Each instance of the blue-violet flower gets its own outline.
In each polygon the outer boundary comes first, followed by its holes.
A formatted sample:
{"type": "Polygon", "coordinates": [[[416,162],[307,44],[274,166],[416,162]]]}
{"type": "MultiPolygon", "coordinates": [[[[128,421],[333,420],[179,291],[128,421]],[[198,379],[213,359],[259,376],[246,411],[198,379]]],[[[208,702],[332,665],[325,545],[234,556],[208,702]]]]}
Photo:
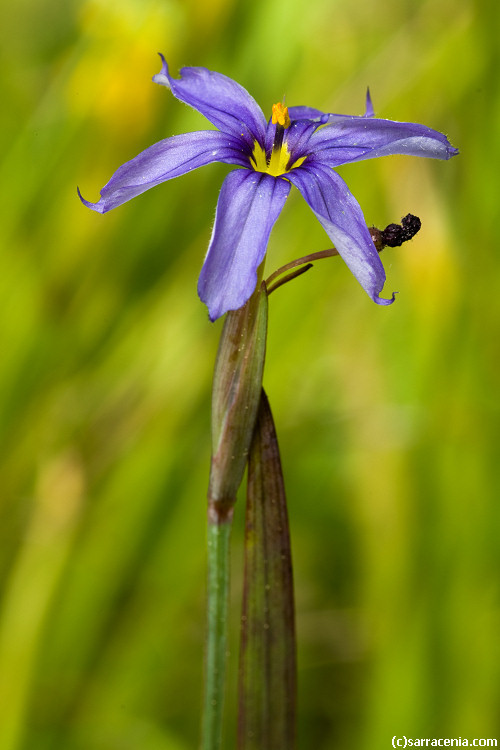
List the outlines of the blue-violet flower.
{"type": "Polygon", "coordinates": [[[298,188],[355,277],[375,303],[386,305],[395,300],[379,297],[385,282],[385,272],[358,203],[334,168],[347,163],[387,155],[400,154],[447,159],[458,153],[443,134],[419,124],[376,119],[368,91],[365,114],[361,116],[330,114],[305,106],[286,107],[280,103],[273,106],[272,118],[267,122],[260,107],[244,88],[228,77],[201,67],[182,68],[180,80],[171,76],[162,54],[162,70],[152,80],[169,88],[175,97],[201,112],[219,130],[206,130],[172,136],[153,145],[119,168],[103,188],[99,202],[91,203],[80,197],[85,205],[103,214],[158,184],[215,161],[239,166],[226,176],[220,192],[212,235],[198,283],[199,297],[207,305],[211,321],[230,310],[239,309],[255,289],[258,268],[264,258],[271,230],[283,207],[292,184],[298,188]]]}

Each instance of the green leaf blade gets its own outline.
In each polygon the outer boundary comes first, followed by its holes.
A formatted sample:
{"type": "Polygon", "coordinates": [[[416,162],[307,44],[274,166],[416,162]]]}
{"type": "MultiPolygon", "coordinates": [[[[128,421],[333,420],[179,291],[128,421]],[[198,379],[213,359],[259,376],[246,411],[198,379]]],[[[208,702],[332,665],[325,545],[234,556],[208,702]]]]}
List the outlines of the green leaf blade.
{"type": "Polygon", "coordinates": [[[245,567],[240,662],[238,750],[292,750],[295,744],[296,680],[296,648],[292,566],[287,507],[278,444],[272,416],[267,398],[262,391],[254,437],[249,456],[245,551],[245,567]]]}

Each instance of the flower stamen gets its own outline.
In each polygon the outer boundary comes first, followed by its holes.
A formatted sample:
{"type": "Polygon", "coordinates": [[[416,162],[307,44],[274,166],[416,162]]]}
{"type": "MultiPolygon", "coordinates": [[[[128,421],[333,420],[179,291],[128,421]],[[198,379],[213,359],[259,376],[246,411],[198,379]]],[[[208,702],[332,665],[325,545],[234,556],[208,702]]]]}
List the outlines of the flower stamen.
{"type": "Polygon", "coordinates": [[[284,131],[290,126],[291,122],[288,112],[288,108],[279,102],[272,106],[272,117],[271,122],[276,125],[275,135],[273,144],[271,160],[276,153],[275,162],[281,153],[283,141],[284,131]]]}
{"type": "Polygon", "coordinates": [[[286,129],[290,126],[291,122],[288,112],[288,108],[280,102],[272,105],[272,123],[280,126],[286,129]]]}

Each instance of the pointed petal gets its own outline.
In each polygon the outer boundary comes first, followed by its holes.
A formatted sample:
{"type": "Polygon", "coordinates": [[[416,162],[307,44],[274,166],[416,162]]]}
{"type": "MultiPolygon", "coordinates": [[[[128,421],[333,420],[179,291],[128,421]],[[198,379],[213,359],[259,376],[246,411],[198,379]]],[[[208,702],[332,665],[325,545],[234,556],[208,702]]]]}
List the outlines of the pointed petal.
{"type": "Polygon", "coordinates": [[[256,139],[263,145],[266,128],[266,120],[261,109],[250,94],[239,84],[225,75],[200,67],[185,67],[180,70],[181,79],[171,77],[165,58],[160,54],[162,61],[162,71],[154,76],[152,81],[170,88],[174,96],[197,110],[222,131],[244,140],[252,149],[256,139]]]}
{"type": "Polygon", "coordinates": [[[366,118],[370,118],[374,117],[374,111],[373,104],[371,98],[369,87],[367,87],[366,98],[366,105],[364,117],[366,118]]]}
{"type": "Polygon", "coordinates": [[[84,199],[78,190],[82,202],[88,207],[100,213],[104,213],[124,203],[134,197],[163,182],[215,161],[245,166],[249,164],[248,157],[241,149],[241,143],[229,135],[216,131],[199,131],[171,137],[161,141],[148,148],[133,159],[120,167],[101,191],[101,197],[98,202],[92,203],[84,199]]]}
{"type": "Polygon", "coordinates": [[[384,299],[379,297],[385,282],[385,271],[367,227],[360,206],[340,176],[330,169],[320,164],[316,164],[312,166],[296,168],[287,173],[287,178],[299,189],[351,271],[365,290],[374,301],[383,305],[391,304],[395,299],[384,299]]]}
{"type": "MultiPolygon", "coordinates": [[[[288,112],[291,120],[297,120],[308,119],[323,124],[327,122],[332,118],[336,118],[351,117],[347,115],[327,113],[312,107],[304,106],[296,106],[294,107],[288,107],[288,112]]],[[[369,90],[368,87],[366,95],[366,105],[365,114],[361,117],[373,117],[374,113],[369,90]]]]}
{"type": "MultiPolygon", "coordinates": [[[[362,117],[331,115],[327,125],[314,133],[311,137],[309,143],[312,158],[332,167],[351,162],[388,155],[401,154],[443,159],[448,159],[457,154],[457,149],[453,148],[444,134],[419,124],[373,118],[368,115],[362,117]]],[[[366,111],[370,113],[369,104],[366,111]]]]}
{"type": "Polygon", "coordinates": [[[211,321],[215,320],[229,310],[239,309],[253,293],[257,279],[257,269],[264,258],[271,230],[282,209],[290,189],[290,184],[285,180],[249,170],[234,170],[227,175],[221,189],[218,202],[215,223],[209,248],[199,279],[198,292],[201,299],[208,307],[211,321]]]}

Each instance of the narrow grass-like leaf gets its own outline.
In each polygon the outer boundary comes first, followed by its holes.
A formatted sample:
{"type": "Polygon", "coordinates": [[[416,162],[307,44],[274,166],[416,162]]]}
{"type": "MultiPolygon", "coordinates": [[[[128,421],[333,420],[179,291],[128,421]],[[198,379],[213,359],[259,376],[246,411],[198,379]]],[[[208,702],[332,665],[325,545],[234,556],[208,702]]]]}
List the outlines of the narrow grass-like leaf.
{"type": "Polygon", "coordinates": [[[249,456],[245,551],[245,568],[240,661],[238,743],[239,750],[293,750],[295,742],[296,658],[292,566],[286,499],[278,445],[272,416],[266,394],[262,391],[255,431],[249,456]]]}

